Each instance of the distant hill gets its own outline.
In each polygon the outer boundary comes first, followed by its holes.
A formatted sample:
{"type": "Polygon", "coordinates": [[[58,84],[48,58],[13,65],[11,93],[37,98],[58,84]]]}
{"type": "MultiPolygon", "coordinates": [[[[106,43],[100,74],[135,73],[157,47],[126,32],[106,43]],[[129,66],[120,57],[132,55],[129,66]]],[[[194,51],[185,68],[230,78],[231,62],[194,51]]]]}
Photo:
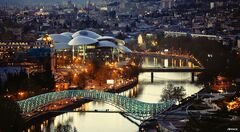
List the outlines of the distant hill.
{"type": "MultiPolygon", "coordinates": [[[[52,4],[63,3],[65,1],[65,2],[69,0],[1,0],[0,1],[0,6],[11,5],[17,5],[21,6],[30,5],[47,5],[52,4]]],[[[86,2],[88,0],[71,0],[73,3],[78,4],[82,4],[86,2]]],[[[92,2],[100,1],[102,0],[89,0],[92,2]]]]}

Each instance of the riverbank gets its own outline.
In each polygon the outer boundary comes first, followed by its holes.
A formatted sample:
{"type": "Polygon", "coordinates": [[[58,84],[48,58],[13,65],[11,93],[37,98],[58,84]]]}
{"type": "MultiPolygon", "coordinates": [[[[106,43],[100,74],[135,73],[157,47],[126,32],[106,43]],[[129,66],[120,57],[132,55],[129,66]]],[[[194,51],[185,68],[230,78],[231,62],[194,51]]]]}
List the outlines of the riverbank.
{"type": "Polygon", "coordinates": [[[174,131],[173,127],[174,127],[172,123],[167,123],[165,122],[170,122],[170,120],[168,120],[169,116],[173,116],[172,122],[174,120],[176,122],[176,121],[185,119],[187,115],[183,113],[178,113],[176,114],[173,112],[175,112],[180,109],[181,111],[183,107],[184,106],[192,102],[197,95],[198,94],[203,93],[207,90],[204,89],[202,89],[196,93],[189,96],[180,101],[180,104],[176,105],[173,105],[161,113],[158,114],[158,115],[145,120],[140,124],[140,131],[156,130],[157,131],[174,131]],[[159,127],[154,127],[152,126],[156,126],[156,121],[157,122],[159,127]],[[178,114],[179,115],[179,119],[178,117],[174,118],[174,117],[178,114]],[[177,119],[175,120],[173,119],[177,119]]]}
{"type": "MultiPolygon", "coordinates": [[[[183,100],[181,104],[173,106],[167,110],[165,112],[161,113],[155,117],[160,125],[160,130],[165,131],[182,131],[188,129],[190,129],[192,126],[188,124],[195,123],[200,123],[204,122],[206,126],[206,127],[210,127],[213,123],[214,122],[209,122],[207,123],[207,121],[214,120],[218,120],[222,122],[225,121],[232,121],[231,116],[222,117],[222,115],[219,116],[217,113],[221,110],[221,106],[218,106],[217,102],[224,99],[227,96],[233,95],[235,93],[223,93],[215,92],[206,88],[201,90],[197,93],[192,95],[186,99],[183,100]]],[[[196,128],[199,127],[198,124],[196,128]]],[[[227,130],[227,128],[224,129],[227,130]]]]}
{"type": "Polygon", "coordinates": [[[116,89],[111,89],[106,91],[106,92],[115,93],[120,93],[128,90],[134,87],[138,84],[138,79],[136,79],[132,81],[132,83],[125,85],[120,88],[116,89]]]}

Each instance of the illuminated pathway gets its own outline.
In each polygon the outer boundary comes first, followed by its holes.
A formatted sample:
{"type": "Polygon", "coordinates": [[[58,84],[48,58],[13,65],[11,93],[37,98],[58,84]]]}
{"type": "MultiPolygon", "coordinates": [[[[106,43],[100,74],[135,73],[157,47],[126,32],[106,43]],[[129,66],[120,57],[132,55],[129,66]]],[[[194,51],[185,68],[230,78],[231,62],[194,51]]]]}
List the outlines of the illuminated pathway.
{"type": "Polygon", "coordinates": [[[160,113],[164,111],[169,108],[173,103],[174,105],[174,101],[170,101],[162,103],[147,103],[139,101],[123,96],[112,93],[84,90],[65,90],[67,91],[55,92],[54,92],[43,94],[26,99],[27,100],[18,101],[19,106],[23,113],[33,112],[37,110],[38,108],[53,102],[58,101],[63,99],[74,98],[78,98],[82,97],[95,100],[100,100],[110,104],[118,108],[124,112],[125,114],[137,119],[142,119],[150,117],[160,113]]]}

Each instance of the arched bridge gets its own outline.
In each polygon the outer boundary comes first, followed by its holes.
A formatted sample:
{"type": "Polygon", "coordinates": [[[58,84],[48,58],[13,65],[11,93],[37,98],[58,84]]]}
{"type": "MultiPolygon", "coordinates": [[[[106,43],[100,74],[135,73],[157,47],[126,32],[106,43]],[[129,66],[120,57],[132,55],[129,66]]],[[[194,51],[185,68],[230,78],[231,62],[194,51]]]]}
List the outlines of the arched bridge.
{"type": "Polygon", "coordinates": [[[162,112],[167,109],[173,104],[174,104],[174,101],[169,101],[162,103],[147,103],[139,101],[123,96],[112,93],[102,92],[96,91],[90,90],[92,91],[86,90],[68,90],[64,91],[47,93],[32,97],[25,100],[18,101],[19,106],[23,113],[33,112],[34,111],[38,108],[47,104],[60,100],[70,98],[78,98],[82,97],[91,99],[96,100],[100,100],[115,106],[116,107],[123,111],[124,113],[137,119],[141,119],[149,117],[162,112]]]}

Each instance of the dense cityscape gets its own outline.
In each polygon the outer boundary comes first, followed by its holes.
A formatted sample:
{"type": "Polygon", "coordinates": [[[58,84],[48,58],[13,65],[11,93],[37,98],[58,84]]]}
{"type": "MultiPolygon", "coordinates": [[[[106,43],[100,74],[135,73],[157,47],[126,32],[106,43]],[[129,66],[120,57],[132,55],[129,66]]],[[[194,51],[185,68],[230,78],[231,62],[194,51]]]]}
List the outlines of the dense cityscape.
{"type": "Polygon", "coordinates": [[[115,132],[131,132],[194,131],[240,131],[240,126],[240,7],[240,2],[236,0],[113,0],[54,0],[50,1],[42,0],[0,0],[0,128],[0,132],[94,132],[98,131],[115,132]]]}

